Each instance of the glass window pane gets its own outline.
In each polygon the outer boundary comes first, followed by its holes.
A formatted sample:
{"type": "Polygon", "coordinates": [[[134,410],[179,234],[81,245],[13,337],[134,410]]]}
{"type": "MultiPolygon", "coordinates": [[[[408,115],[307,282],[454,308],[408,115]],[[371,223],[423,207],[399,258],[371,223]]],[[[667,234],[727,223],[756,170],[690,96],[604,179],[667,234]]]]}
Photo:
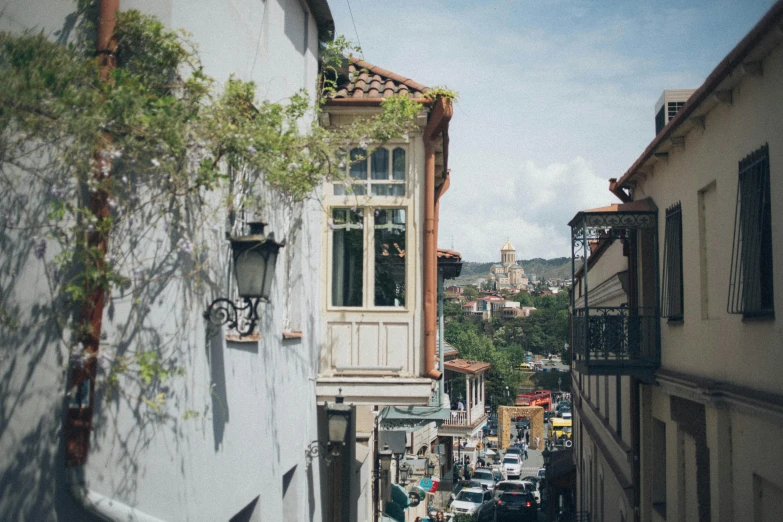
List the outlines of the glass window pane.
{"type": "Polygon", "coordinates": [[[334,195],[345,195],[345,186],[341,184],[335,184],[333,187],[333,191],[334,195]]]}
{"type": "Polygon", "coordinates": [[[347,186],[348,192],[349,194],[358,195],[365,195],[366,193],[366,187],[365,185],[357,184],[352,184],[347,186]]]}
{"type": "Polygon", "coordinates": [[[405,186],[402,184],[392,184],[374,183],[371,187],[371,194],[379,196],[405,196],[405,186]]]}
{"type": "Polygon", "coordinates": [[[332,306],[349,306],[358,307],[363,305],[363,253],[364,249],[363,216],[360,212],[356,212],[349,209],[341,209],[337,208],[332,210],[333,227],[332,238],[333,244],[332,267],[332,306]]]}
{"type": "Polygon", "coordinates": [[[374,180],[387,180],[389,177],[389,153],[387,149],[383,148],[379,148],[371,155],[371,178],[374,180]]]}
{"type": "Polygon", "coordinates": [[[405,180],[406,157],[406,153],[404,149],[398,147],[393,150],[393,180],[405,180]]]}
{"type": "Polygon", "coordinates": [[[374,238],[375,266],[374,306],[391,306],[400,307],[405,306],[406,244],[406,209],[380,209],[375,211],[374,238]]]}
{"type": "Polygon", "coordinates": [[[367,178],[367,172],[366,149],[355,148],[351,150],[350,157],[351,157],[350,176],[355,179],[366,180],[367,178]]]}
{"type": "Polygon", "coordinates": [[[381,196],[389,195],[389,184],[381,184],[375,183],[371,185],[371,194],[381,196]]]}

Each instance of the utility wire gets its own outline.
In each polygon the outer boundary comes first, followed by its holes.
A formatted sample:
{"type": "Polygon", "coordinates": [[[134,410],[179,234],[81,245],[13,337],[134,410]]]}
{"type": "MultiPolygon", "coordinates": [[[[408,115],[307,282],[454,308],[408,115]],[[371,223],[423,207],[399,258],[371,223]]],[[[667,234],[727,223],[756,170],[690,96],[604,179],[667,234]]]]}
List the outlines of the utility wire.
{"type": "Polygon", "coordinates": [[[359,49],[362,56],[362,60],[364,60],[364,58],[363,49],[361,45],[358,33],[349,0],[346,0],[354,29],[359,49]]]}

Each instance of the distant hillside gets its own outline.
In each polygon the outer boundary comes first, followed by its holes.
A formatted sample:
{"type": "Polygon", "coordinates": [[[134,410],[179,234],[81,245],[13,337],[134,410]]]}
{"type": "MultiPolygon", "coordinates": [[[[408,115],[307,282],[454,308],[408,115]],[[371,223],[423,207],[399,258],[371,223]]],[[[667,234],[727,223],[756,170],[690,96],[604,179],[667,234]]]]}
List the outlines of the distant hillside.
{"type": "MultiPolygon", "coordinates": [[[[571,277],[571,262],[570,258],[564,257],[549,259],[536,258],[529,260],[522,260],[517,262],[524,268],[526,274],[536,274],[539,280],[544,279],[565,279],[571,277]]],[[[462,271],[460,277],[453,281],[457,284],[473,284],[478,280],[486,277],[489,272],[490,266],[494,263],[463,262],[462,271]]]]}

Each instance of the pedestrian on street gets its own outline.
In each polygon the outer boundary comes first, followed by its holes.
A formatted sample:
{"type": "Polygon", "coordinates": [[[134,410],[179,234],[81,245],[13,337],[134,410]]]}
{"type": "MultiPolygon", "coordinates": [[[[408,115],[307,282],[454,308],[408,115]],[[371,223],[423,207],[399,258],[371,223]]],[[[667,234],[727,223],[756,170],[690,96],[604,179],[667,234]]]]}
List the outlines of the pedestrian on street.
{"type": "Polygon", "coordinates": [[[529,430],[526,430],[525,435],[526,443],[529,444],[530,442],[530,434],[529,430]]]}
{"type": "Polygon", "coordinates": [[[444,515],[443,511],[438,511],[437,515],[436,516],[436,521],[439,522],[444,522],[444,515]]]}
{"type": "Polygon", "coordinates": [[[528,458],[528,446],[527,444],[523,444],[524,459],[527,460],[528,458]]]}
{"type": "Polygon", "coordinates": [[[536,442],[536,449],[540,449],[540,439],[537,435],[535,438],[536,442]]]}

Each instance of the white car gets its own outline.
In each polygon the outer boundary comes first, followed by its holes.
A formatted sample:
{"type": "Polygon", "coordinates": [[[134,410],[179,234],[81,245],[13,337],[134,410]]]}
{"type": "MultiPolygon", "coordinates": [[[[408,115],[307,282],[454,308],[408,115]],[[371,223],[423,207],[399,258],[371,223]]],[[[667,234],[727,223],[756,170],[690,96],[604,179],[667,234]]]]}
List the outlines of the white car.
{"type": "Polygon", "coordinates": [[[508,481],[503,481],[497,484],[493,493],[493,499],[499,499],[502,495],[502,494],[508,491],[522,491],[533,494],[536,502],[540,504],[540,492],[536,483],[532,481],[524,480],[506,480],[508,481]]]}
{"type": "Polygon", "coordinates": [[[518,455],[514,454],[507,454],[504,458],[502,463],[502,467],[503,471],[509,479],[513,478],[519,478],[521,474],[521,470],[522,464],[520,459],[518,455]]]}
{"type": "Polygon", "coordinates": [[[473,515],[483,504],[492,500],[492,493],[481,488],[465,488],[459,492],[456,498],[451,505],[451,511],[456,515],[473,515]]]}

